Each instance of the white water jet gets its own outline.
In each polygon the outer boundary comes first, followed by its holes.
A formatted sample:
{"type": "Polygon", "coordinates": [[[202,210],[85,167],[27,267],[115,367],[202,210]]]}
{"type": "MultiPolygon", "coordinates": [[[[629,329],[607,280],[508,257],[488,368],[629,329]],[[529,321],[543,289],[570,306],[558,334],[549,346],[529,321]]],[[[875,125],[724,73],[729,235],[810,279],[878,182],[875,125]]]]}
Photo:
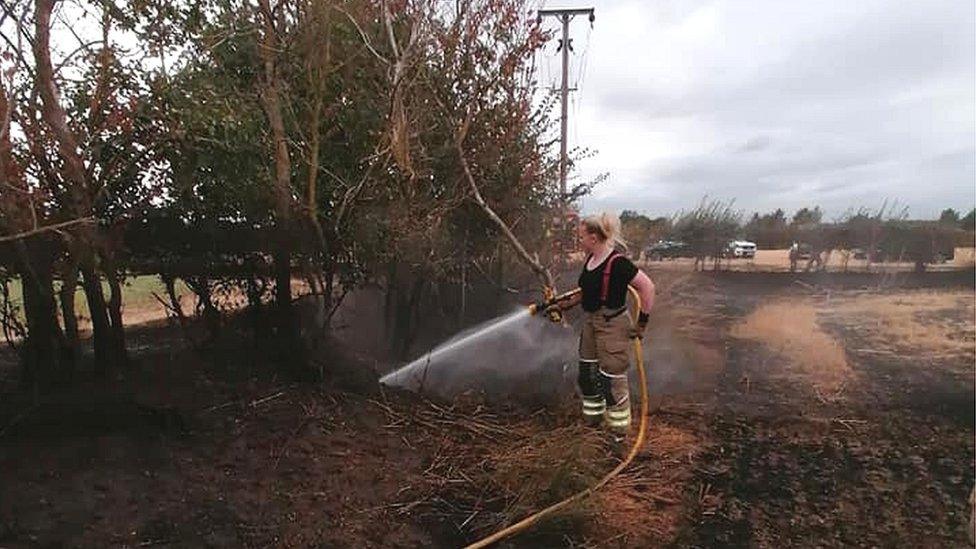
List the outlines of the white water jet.
{"type": "Polygon", "coordinates": [[[478,344],[490,340],[493,336],[504,335],[505,330],[513,328],[522,321],[529,318],[531,314],[528,308],[521,308],[520,310],[458,335],[404,366],[380,378],[380,383],[386,385],[395,385],[410,388],[422,387],[432,365],[447,362],[455,362],[458,358],[451,355],[477,349],[478,344]]]}
{"type": "MultiPolygon", "coordinates": [[[[380,383],[447,399],[472,390],[496,401],[511,402],[517,400],[533,403],[555,401],[575,392],[578,358],[579,318],[563,324],[554,324],[543,316],[532,316],[525,307],[463,331],[407,364],[381,377],[380,383]]],[[[652,394],[679,394],[697,390],[714,375],[715,364],[707,360],[710,355],[700,351],[705,348],[693,339],[678,333],[672,319],[665,318],[652,325],[643,343],[644,359],[648,366],[649,384],[652,394]]],[[[637,374],[631,367],[632,383],[637,374]]]]}

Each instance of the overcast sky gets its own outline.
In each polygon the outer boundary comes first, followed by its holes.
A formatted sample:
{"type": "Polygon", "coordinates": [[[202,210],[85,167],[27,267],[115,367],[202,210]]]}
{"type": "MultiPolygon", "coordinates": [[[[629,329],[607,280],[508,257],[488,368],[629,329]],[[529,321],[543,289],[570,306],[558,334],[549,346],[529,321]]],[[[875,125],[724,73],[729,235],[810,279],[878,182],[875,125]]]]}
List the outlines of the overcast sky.
{"type": "MultiPolygon", "coordinates": [[[[734,200],[745,213],[820,205],[830,220],[857,206],[878,207],[886,197],[909,207],[912,217],[932,217],[947,206],[966,211],[976,204],[976,3],[971,0],[843,0],[839,1],[759,0],[597,0],[589,3],[547,2],[545,7],[594,6],[597,12],[593,30],[582,16],[570,24],[574,45],[571,81],[580,83],[570,108],[570,145],[596,149],[598,155],[580,162],[577,177],[588,178],[607,171],[610,177],[582,202],[584,211],[635,209],[655,216],[693,207],[703,196],[734,200]]],[[[559,61],[554,40],[538,61],[541,84],[559,84],[559,61]]]]}

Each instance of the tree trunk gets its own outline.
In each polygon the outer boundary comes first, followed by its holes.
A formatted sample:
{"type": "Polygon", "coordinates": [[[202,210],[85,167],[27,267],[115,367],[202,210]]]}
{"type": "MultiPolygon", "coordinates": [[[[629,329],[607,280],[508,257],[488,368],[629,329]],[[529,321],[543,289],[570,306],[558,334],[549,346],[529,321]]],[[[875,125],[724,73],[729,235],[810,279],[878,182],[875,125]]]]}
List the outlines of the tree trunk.
{"type": "Polygon", "coordinates": [[[125,341],[124,322],[122,311],[122,289],[118,274],[113,259],[107,258],[103,260],[105,275],[109,285],[110,293],[108,304],[108,310],[110,322],[110,342],[114,365],[118,367],[128,366],[128,358],[125,341]]]}
{"type": "Polygon", "coordinates": [[[124,321],[122,313],[122,288],[118,277],[113,274],[108,276],[108,280],[110,289],[110,295],[108,303],[108,309],[112,332],[112,350],[114,357],[116,366],[125,366],[128,362],[125,342],[124,321]]]}
{"type": "Polygon", "coordinates": [[[111,330],[104,293],[100,279],[93,268],[84,265],[81,269],[82,275],[82,284],[86,299],[92,324],[93,344],[95,364],[96,371],[100,373],[107,373],[114,366],[112,361],[111,330]]]}
{"type": "Polygon", "coordinates": [[[308,123],[309,147],[307,161],[307,176],[305,209],[317,244],[314,248],[309,261],[309,280],[319,282],[318,288],[312,291],[322,296],[318,302],[321,308],[320,314],[327,315],[332,306],[331,280],[325,283],[323,270],[331,271],[327,266],[331,259],[323,228],[318,218],[317,183],[320,166],[320,147],[322,136],[321,128],[327,70],[331,63],[331,27],[329,23],[332,11],[329,6],[323,4],[316,6],[322,10],[307,15],[313,19],[323,18],[326,31],[324,35],[316,33],[310,37],[316,46],[310,46],[310,56],[306,69],[312,106],[308,123]]]}
{"type": "Polygon", "coordinates": [[[421,323],[421,309],[423,293],[427,285],[424,276],[417,276],[412,285],[408,307],[408,322],[405,328],[405,338],[403,352],[403,358],[405,358],[413,344],[419,331],[419,327],[421,323]]]}
{"type": "Polygon", "coordinates": [[[391,343],[389,350],[395,353],[395,346],[392,342],[395,341],[396,330],[395,314],[398,290],[397,285],[397,263],[394,257],[387,262],[386,285],[384,295],[384,328],[387,338],[391,343]]]}
{"type": "MultiPolygon", "coordinates": [[[[59,93],[50,54],[50,38],[51,16],[55,2],[51,0],[35,0],[35,37],[32,45],[36,68],[36,87],[42,102],[42,117],[55,139],[58,153],[62,161],[60,169],[71,198],[71,207],[77,218],[92,216],[93,211],[88,172],[80,152],[80,142],[68,123],[67,115],[59,100],[59,93]]],[[[96,251],[104,237],[96,226],[80,225],[74,236],[76,240],[72,245],[72,254],[78,262],[82,271],[84,288],[92,320],[96,367],[98,371],[105,372],[111,367],[114,359],[113,350],[118,344],[118,334],[114,333],[106,312],[106,302],[97,272],[96,251]]]]}
{"type": "Polygon", "coordinates": [[[421,298],[426,285],[425,279],[417,273],[413,273],[413,278],[408,292],[404,292],[402,287],[397,291],[394,331],[394,348],[395,356],[401,360],[406,359],[417,335],[420,322],[420,312],[421,298]]]}
{"type": "Polygon", "coordinates": [[[77,264],[69,261],[62,274],[62,285],[59,294],[59,298],[66,342],[74,361],[81,357],[81,349],[75,303],[75,299],[78,283],[79,273],[77,264]]]}
{"type": "Polygon", "coordinates": [[[22,274],[23,303],[28,328],[24,349],[23,372],[22,381],[25,387],[39,393],[47,392],[53,385],[56,373],[60,368],[60,355],[57,343],[55,312],[53,300],[48,300],[44,293],[46,281],[29,274],[22,274]]]}
{"type": "Polygon", "coordinates": [[[196,295],[198,300],[196,309],[203,319],[210,339],[214,339],[218,336],[220,324],[220,314],[213,302],[208,278],[204,276],[199,277],[192,277],[184,278],[190,288],[196,295]]]}
{"type": "MultiPolygon", "coordinates": [[[[259,51],[263,65],[263,73],[260,84],[260,99],[271,129],[274,146],[274,171],[273,188],[276,234],[273,252],[275,287],[275,299],[279,356],[285,365],[301,376],[304,369],[299,328],[291,298],[292,217],[291,162],[280,100],[280,77],[277,72],[276,53],[279,49],[274,11],[267,0],[260,0],[260,9],[263,19],[263,37],[259,51]]],[[[278,28],[283,28],[285,22],[278,20],[278,28]]]]}
{"type": "Polygon", "coordinates": [[[331,309],[333,305],[334,294],[335,290],[335,263],[330,256],[327,255],[323,266],[322,281],[322,289],[325,300],[326,306],[331,309]]]}
{"type": "Polygon", "coordinates": [[[160,278],[164,285],[168,298],[170,302],[170,306],[176,316],[181,328],[185,330],[187,326],[187,321],[186,316],[183,310],[181,302],[175,288],[176,278],[168,273],[161,273],[160,278]]]}
{"type": "Polygon", "coordinates": [[[41,257],[45,252],[18,240],[15,244],[20,261],[24,311],[27,324],[27,333],[23,348],[22,366],[23,374],[21,381],[23,386],[33,391],[35,395],[49,391],[66,373],[62,367],[68,358],[64,337],[57,319],[57,308],[54,296],[52,272],[54,263],[47,258],[41,257]]]}
{"type": "Polygon", "coordinates": [[[259,284],[258,279],[252,276],[246,282],[246,290],[248,301],[248,308],[247,313],[253,335],[254,343],[264,340],[267,334],[265,327],[265,320],[262,299],[264,284],[259,284]]]}
{"type": "Polygon", "coordinates": [[[279,333],[283,339],[282,343],[290,342],[295,327],[293,321],[294,314],[291,296],[291,267],[290,263],[291,253],[291,246],[286,242],[287,238],[280,238],[273,252],[275,285],[275,304],[277,313],[279,333]]]}

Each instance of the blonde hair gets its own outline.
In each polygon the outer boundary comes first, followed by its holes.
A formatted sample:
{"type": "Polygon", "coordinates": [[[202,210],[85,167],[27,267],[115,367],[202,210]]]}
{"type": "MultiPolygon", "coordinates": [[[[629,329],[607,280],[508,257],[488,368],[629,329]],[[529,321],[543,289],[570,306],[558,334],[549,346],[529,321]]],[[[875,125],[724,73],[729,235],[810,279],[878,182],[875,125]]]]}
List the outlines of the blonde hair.
{"type": "Polygon", "coordinates": [[[612,248],[621,248],[626,250],[627,245],[621,234],[621,223],[618,215],[606,211],[600,213],[587,216],[582,219],[581,223],[585,228],[588,233],[597,235],[601,240],[609,243],[612,248]]]}

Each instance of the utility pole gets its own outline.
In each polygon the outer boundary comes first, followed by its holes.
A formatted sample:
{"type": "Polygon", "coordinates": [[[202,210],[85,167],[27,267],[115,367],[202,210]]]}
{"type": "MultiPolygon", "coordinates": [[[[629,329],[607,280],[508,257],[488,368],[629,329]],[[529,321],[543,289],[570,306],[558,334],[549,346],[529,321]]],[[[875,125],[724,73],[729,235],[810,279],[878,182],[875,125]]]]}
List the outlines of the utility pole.
{"type": "Polygon", "coordinates": [[[559,45],[562,55],[561,110],[561,137],[559,174],[560,178],[560,198],[564,215],[567,207],[567,173],[568,157],[567,153],[568,123],[569,61],[569,52],[571,48],[571,40],[569,36],[569,23],[575,15],[588,15],[591,26],[595,18],[593,8],[578,8],[574,9],[548,9],[538,10],[537,20],[540,24],[543,17],[550,16],[558,18],[562,24],[562,38],[559,45]]]}

